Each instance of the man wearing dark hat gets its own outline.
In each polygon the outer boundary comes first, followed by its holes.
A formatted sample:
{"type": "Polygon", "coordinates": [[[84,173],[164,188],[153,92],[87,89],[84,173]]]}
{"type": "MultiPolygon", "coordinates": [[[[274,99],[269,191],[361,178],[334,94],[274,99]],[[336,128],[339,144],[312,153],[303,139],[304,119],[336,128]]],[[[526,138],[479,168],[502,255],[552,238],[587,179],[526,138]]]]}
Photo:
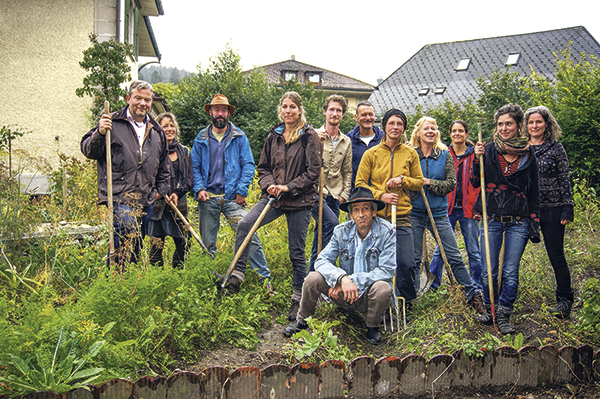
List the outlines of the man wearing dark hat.
{"type": "Polygon", "coordinates": [[[315,271],[309,273],[304,282],[299,310],[295,322],[284,329],[283,334],[288,337],[308,327],[304,320],[315,313],[318,299],[323,295],[329,297],[333,303],[341,307],[359,310],[365,315],[367,330],[366,340],[373,344],[378,344],[381,340],[380,324],[384,313],[391,303],[392,297],[392,288],[391,284],[396,268],[395,250],[396,242],[395,231],[390,223],[376,216],[378,211],[384,208],[385,204],[381,201],[375,200],[369,188],[357,187],[352,192],[348,201],[341,204],[340,208],[349,213],[352,220],[337,226],[330,242],[317,258],[315,271]],[[335,263],[339,258],[339,268],[335,263]]]}
{"type": "MultiPolygon", "coordinates": [[[[248,139],[244,132],[229,121],[229,117],[234,114],[235,108],[223,94],[216,94],[211,103],[204,105],[204,109],[212,117],[212,123],[199,132],[194,141],[192,152],[193,180],[193,187],[199,210],[199,229],[203,242],[211,253],[215,253],[221,213],[225,215],[233,230],[246,213],[246,198],[255,174],[255,165],[248,139]]],[[[250,244],[250,266],[258,273],[262,280],[270,280],[270,272],[258,237],[255,233],[250,244]]]]}

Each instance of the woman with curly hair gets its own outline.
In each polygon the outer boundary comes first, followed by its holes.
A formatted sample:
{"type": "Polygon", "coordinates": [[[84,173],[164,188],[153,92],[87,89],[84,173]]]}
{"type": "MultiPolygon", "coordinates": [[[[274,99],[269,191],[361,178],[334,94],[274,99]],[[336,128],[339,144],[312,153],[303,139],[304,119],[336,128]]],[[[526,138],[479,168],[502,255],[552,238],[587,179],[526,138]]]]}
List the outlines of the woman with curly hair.
{"type": "Polygon", "coordinates": [[[556,296],[557,304],[548,310],[558,318],[569,318],[574,298],[573,290],[571,286],[571,276],[564,252],[564,244],[565,226],[573,220],[574,210],[567,154],[562,144],[557,141],[563,132],[549,109],[544,106],[539,106],[528,109],[525,114],[525,120],[526,134],[529,138],[529,144],[534,149],[538,164],[540,195],[540,225],[544,240],[544,244],[555,275],[556,283],[556,296]]]}
{"type": "MultiPolygon", "coordinates": [[[[509,104],[500,108],[495,115],[495,129],[492,143],[477,142],[475,149],[476,156],[484,155],[485,192],[487,207],[489,242],[494,302],[499,305],[496,310],[496,320],[499,331],[503,334],[513,333],[515,328],[510,319],[518,292],[520,261],[528,239],[539,243],[539,202],[538,169],[535,155],[526,138],[522,134],[524,115],[520,105],[509,104]],[[504,236],[505,248],[500,286],[498,283],[499,258],[504,236]]],[[[488,276],[488,269],[483,266],[482,275],[483,292],[487,312],[477,320],[485,324],[493,324],[493,319],[490,307],[488,276]]],[[[476,159],[471,177],[472,186],[480,187],[480,161],[476,159]]],[[[481,220],[482,206],[480,196],[474,206],[474,217],[481,220]]],[[[484,235],[482,231],[482,256],[485,260],[486,250],[483,241],[484,235]]]]}

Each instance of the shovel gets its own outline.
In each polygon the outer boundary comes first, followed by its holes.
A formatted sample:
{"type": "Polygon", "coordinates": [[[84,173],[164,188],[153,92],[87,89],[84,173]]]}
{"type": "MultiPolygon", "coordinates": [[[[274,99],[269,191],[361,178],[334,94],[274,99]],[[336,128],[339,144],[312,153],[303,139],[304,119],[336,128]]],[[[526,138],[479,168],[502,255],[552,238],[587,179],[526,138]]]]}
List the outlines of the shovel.
{"type": "Polygon", "coordinates": [[[257,219],[251,229],[238,249],[225,275],[221,284],[221,289],[224,290],[230,276],[235,266],[241,255],[257,230],[260,224],[270,209],[273,203],[279,200],[283,194],[282,192],[277,198],[271,195],[268,196],[269,200],[257,219]]]}
{"type": "Polygon", "coordinates": [[[169,197],[164,197],[166,203],[172,208],[183,223],[185,230],[189,231],[196,240],[200,245],[202,249],[210,255],[213,260],[215,256],[210,252],[208,250],[204,244],[199,236],[192,227],[188,221],[173,202],[171,201],[169,197]]]}
{"type": "MultiPolygon", "coordinates": [[[[109,235],[109,258],[108,262],[109,268],[114,264],[115,258],[114,228],[114,213],[113,190],[112,167],[111,129],[106,129],[105,134],[106,163],[107,185],[107,199],[108,213],[109,235]]],[[[110,105],[109,101],[104,101],[104,114],[110,115],[110,105]]]]}
{"type": "Polygon", "coordinates": [[[423,295],[427,291],[428,291],[432,284],[435,279],[435,275],[430,272],[428,265],[430,264],[429,255],[427,249],[427,243],[426,230],[423,233],[423,252],[422,261],[420,267],[420,285],[418,295],[423,295]]]}

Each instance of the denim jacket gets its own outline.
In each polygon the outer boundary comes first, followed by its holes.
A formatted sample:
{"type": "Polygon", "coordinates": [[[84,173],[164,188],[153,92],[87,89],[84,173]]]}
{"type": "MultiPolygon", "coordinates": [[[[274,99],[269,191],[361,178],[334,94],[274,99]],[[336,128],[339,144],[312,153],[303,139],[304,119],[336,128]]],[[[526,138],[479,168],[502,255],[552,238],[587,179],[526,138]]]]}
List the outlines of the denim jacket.
{"type": "Polygon", "coordinates": [[[348,275],[357,287],[360,296],[374,283],[378,281],[387,281],[391,284],[396,268],[396,234],[391,224],[383,219],[374,217],[370,234],[365,240],[367,272],[354,273],[355,239],[357,229],[354,220],[344,223],[335,227],[332,239],[319,255],[316,261],[315,268],[325,279],[330,287],[334,287],[343,276],[348,275]],[[339,257],[339,267],[335,266],[336,261],[339,257]]]}

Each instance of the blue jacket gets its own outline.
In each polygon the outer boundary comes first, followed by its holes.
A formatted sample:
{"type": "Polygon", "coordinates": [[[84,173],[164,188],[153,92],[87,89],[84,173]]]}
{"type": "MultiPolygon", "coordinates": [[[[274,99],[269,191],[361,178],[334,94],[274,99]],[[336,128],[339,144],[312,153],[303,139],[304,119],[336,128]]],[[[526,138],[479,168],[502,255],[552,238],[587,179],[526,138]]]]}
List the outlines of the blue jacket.
{"type": "MultiPolygon", "coordinates": [[[[423,177],[431,180],[430,185],[424,185],[423,190],[427,198],[432,214],[434,218],[448,216],[448,206],[447,195],[455,189],[456,185],[456,180],[454,163],[453,159],[448,150],[441,151],[437,149],[433,150],[429,157],[425,157],[420,148],[416,148],[417,154],[419,155],[421,168],[423,173],[423,177]]],[[[423,198],[421,196],[412,203],[412,212],[427,219],[428,215],[423,198]]]]}
{"type": "Polygon", "coordinates": [[[355,183],[357,171],[364,153],[368,149],[374,147],[380,143],[385,134],[381,129],[376,126],[372,126],[375,133],[374,138],[370,142],[368,146],[360,139],[360,126],[357,125],[352,131],[347,134],[351,141],[352,145],[352,183],[351,187],[354,188],[355,187],[355,183]]]}
{"type": "Polygon", "coordinates": [[[396,236],[395,231],[390,223],[380,218],[374,217],[370,234],[366,239],[366,265],[369,272],[354,273],[355,238],[357,231],[355,221],[350,221],[336,226],[332,237],[329,243],[318,256],[314,269],[323,276],[330,287],[334,287],[342,276],[348,275],[357,287],[360,296],[376,281],[388,281],[390,285],[396,270],[396,236]],[[339,257],[339,267],[334,265],[339,257]]]}
{"type": "MultiPolygon", "coordinates": [[[[229,122],[229,128],[230,132],[228,136],[225,151],[225,173],[226,179],[224,196],[226,200],[235,200],[237,194],[247,197],[249,187],[255,175],[255,166],[253,157],[248,140],[244,132],[229,122]]],[[[209,136],[209,126],[201,130],[195,139],[192,150],[193,184],[194,197],[197,201],[197,193],[206,189],[211,162],[210,161],[209,136]]]]}

